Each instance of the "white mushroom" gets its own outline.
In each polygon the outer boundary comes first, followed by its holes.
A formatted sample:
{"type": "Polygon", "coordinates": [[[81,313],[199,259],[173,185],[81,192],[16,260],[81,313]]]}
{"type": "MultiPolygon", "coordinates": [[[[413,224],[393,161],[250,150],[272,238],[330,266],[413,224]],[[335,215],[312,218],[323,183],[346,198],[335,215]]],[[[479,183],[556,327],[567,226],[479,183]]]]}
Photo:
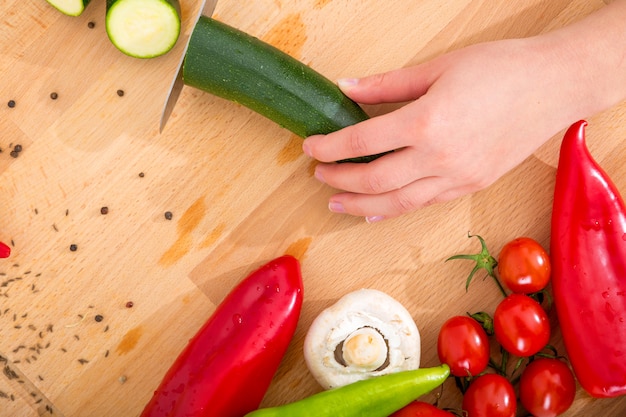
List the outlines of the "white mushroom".
{"type": "Polygon", "coordinates": [[[383,292],[372,289],[362,289],[347,294],[321,313],[313,322],[304,340],[304,357],[309,370],[320,385],[327,390],[371,377],[404,370],[418,369],[420,360],[420,337],[418,329],[412,317],[405,307],[396,300],[383,292]]]}

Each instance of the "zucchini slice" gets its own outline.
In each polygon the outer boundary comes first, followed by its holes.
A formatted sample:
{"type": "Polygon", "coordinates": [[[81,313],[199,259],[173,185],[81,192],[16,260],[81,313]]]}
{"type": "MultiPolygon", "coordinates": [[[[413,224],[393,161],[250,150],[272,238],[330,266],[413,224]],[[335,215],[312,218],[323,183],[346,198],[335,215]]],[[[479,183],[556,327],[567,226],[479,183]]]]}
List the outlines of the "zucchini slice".
{"type": "Polygon", "coordinates": [[[79,16],[84,11],[86,7],[90,2],[90,0],[47,0],[49,4],[50,4],[64,14],[71,16],[79,16]]]}
{"type": "MultiPolygon", "coordinates": [[[[316,134],[326,134],[365,120],[369,117],[359,105],[345,96],[338,86],[308,66],[276,48],[239,30],[206,16],[201,16],[193,30],[183,64],[183,82],[187,85],[240,104],[266,117],[299,136],[304,138],[316,134]]],[[[368,162],[381,155],[351,158],[348,162],[368,162]]]]}
{"type": "Polygon", "coordinates": [[[163,55],[173,48],[179,36],[181,28],[180,7],[178,0],[107,0],[106,7],[106,32],[112,43],[121,51],[130,56],[138,58],[150,58],[163,55]]]}

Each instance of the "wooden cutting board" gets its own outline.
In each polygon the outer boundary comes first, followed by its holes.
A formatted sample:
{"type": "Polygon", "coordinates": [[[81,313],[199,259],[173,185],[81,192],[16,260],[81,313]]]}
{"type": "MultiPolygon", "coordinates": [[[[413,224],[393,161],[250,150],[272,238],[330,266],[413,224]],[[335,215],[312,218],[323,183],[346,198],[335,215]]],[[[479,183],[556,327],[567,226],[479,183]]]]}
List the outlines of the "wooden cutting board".
{"type": "MultiPolygon", "coordinates": [[[[298,399],[320,390],[304,366],[301,347],[312,318],[346,292],[365,287],[381,289],[401,301],[413,315],[422,333],[423,366],[438,365],[435,345],[439,326],[450,316],[478,310],[493,311],[499,296],[492,282],[476,280],[467,294],[463,284],[471,266],[462,262],[443,262],[450,255],[477,250],[477,241],[466,238],[468,231],[482,235],[495,254],[511,238],[527,234],[548,247],[553,185],[560,133],[521,165],[484,191],[373,226],[360,219],[332,214],[325,208],[333,190],[312,178],[313,163],[301,153],[301,140],[247,109],[186,87],[165,130],[158,134],[159,114],[182,50],[181,44],[164,57],[144,61],[124,56],[109,43],[104,28],[104,0],[93,0],[82,17],[63,16],[42,0],[3,0],[0,29],[0,240],[13,244],[13,256],[0,262],[0,354],[6,355],[51,403],[0,376],[0,416],[46,416],[46,404],[68,416],[137,416],[173,360],[226,294],[241,279],[262,264],[286,252],[300,257],[305,286],[305,301],[298,331],[263,404],[268,406],[298,399]],[[23,146],[16,159],[9,154],[16,144],[23,146]]],[[[358,0],[257,0],[247,2],[220,0],[215,17],[266,41],[308,64],[331,79],[369,74],[414,64],[471,43],[540,33],[581,17],[604,5],[599,0],[527,0],[515,2],[455,0],[358,0]]],[[[591,151],[621,189],[626,191],[626,105],[621,105],[589,119],[588,137],[591,151]]],[[[568,416],[623,415],[626,399],[595,400],[580,390],[568,416]]],[[[189,16],[198,12],[198,1],[182,0],[185,32],[191,31],[189,16]]],[[[459,398],[452,383],[446,384],[442,405],[458,406],[459,398]]],[[[558,329],[551,342],[562,349],[558,329]]],[[[373,114],[384,112],[385,107],[367,108],[373,114]]]]}

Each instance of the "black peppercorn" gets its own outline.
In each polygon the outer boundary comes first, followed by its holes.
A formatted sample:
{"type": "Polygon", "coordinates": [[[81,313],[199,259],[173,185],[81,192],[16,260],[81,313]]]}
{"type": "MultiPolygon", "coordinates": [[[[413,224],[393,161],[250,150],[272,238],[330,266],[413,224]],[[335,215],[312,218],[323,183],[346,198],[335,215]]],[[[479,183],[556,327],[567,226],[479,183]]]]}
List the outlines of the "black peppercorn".
{"type": "Polygon", "coordinates": [[[16,144],[13,149],[15,151],[19,153],[20,152],[23,150],[22,145],[18,144],[16,144]]]}
{"type": "Polygon", "coordinates": [[[165,218],[168,220],[172,220],[173,216],[172,212],[168,211],[167,210],[164,214],[165,218]]]}
{"type": "Polygon", "coordinates": [[[17,103],[13,100],[9,100],[7,104],[9,108],[14,108],[16,104],[17,103]]]}
{"type": "Polygon", "coordinates": [[[101,206],[100,213],[103,215],[109,214],[108,213],[109,210],[107,206],[103,206],[102,208],[101,206]]]}
{"type": "Polygon", "coordinates": [[[87,26],[91,29],[95,27],[95,22],[91,21],[89,21],[87,26]]]}
{"type": "Polygon", "coordinates": [[[117,95],[120,97],[124,96],[124,90],[120,89],[117,90],[117,95]]]}
{"type": "Polygon", "coordinates": [[[143,178],[145,176],[144,172],[141,172],[138,174],[140,178],[143,178]]]}
{"type": "Polygon", "coordinates": [[[131,308],[135,305],[134,304],[132,301],[128,301],[125,306],[127,307],[125,308],[131,308]]]}
{"type": "Polygon", "coordinates": [[[103,316],[99,314],[94,317],[94,318],[96,322],[101,322],[103,320],[103,316]]]}
{"type": "Polygon", "coordinates": [[[76,251],[77,249],[77,245],[75,244],[71,244],[70,246],[70,250],[72,251],[76,251]]]}
{"type": "Polygon", "coordinates": [[[52,92],[50,95],[50,97],[52,100],[56,100],[58,98],[58,94],[56,92],[52,92]]]}

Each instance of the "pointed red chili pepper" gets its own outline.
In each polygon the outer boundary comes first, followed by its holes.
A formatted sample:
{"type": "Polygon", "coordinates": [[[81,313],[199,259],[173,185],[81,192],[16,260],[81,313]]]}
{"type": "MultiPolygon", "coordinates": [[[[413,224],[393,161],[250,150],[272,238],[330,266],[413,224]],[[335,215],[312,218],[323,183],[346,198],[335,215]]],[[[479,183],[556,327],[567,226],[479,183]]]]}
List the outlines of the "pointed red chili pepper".
{"type": "Polygon", "coordinates": [[[236,286],[221,303],[206,323],[192,339],[170,368],[141,415],[143,417],[206,417],[210,416],[231,417],[240,417],[257,408],[262,400],[295,332],[302,304],[303,288],[299,262],[293,257],[285,255],[270,262],[251,274],[236,286]]]}
{"type": "Polygon", "coordinates": [[[582,387],[594,397],[611,397],[626,394],[626,208],[618,190],[607,174],[591,156],[585,142],[585,121],[579,121],[569,128],[562,142],[555,186],[551,230],[552,279],[555,305],[567,352],[576,375],[582,387]]]}
{"type": "Polygon", "coordinates": [[[7,258],[10,256],[11,250],[9,246],[2,242],[0,242],[0,258],[7,258]]]}

